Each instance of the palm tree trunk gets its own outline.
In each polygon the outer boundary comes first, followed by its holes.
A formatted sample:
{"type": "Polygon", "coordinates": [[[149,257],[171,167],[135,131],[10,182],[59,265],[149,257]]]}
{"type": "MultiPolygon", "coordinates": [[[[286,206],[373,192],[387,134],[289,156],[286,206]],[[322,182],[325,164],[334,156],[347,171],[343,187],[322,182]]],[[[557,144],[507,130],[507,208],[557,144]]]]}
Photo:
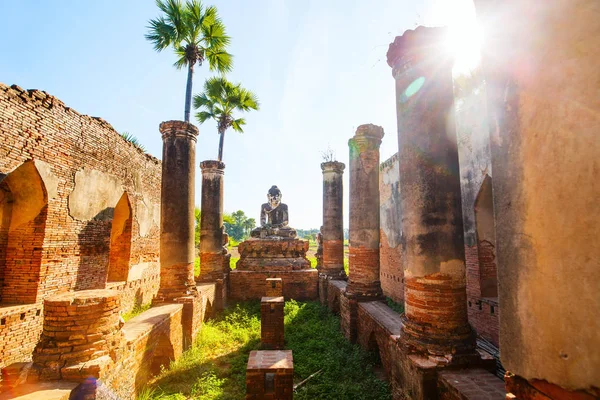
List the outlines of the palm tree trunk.
{"type": "Polygon", "coordinates": [[[223,131],[222,133],[221,131],[219,145],[218,161],[222,161],[223,150],[224,140],[225,131],[223,131]]]}
{"type": "Polygon", "coordinates": [[[186,89],[185,108],[184,117],[184,121],[189,123],[190,121],[191,102],[192,96],[192,82],[194,70],[194,66],[192,63],[188,63],[188,75],[186,89]]]}

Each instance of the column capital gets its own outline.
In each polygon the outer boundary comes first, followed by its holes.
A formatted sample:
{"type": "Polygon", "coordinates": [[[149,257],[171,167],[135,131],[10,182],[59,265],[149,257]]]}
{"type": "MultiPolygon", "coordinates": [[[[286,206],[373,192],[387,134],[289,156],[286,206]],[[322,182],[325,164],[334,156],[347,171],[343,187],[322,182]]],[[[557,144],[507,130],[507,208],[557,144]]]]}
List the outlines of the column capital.
{"type": "Polygon", "coordinates": [[[329,162],[325,162],[321,163],[321,168],[323,172],[323,173],[330,172],[334,172],[342,174],[345,168],[345,164],[341,162],[335,161],[327,161],[329,162]]]}
{"type": "Polygon", "coordinates": [[[444,44],[447,39],[447,28],[443,27],[428,27],[420,26],[413,30],[407,30],[401,36],[397,36],[394,41],[389,46],[387,54],[387,63],[392,69],[394,78],[408,70],[417,66],[422,67],[426,65],[434,66],[439,65],[439,59],[451,56],[444,48],[444,44]]]}
{"type": "Polygon", "coordinates": [[[350,139],[348,144],[352,148],[357,147],[359,151],[363,151],[363,150],[379,148],[381,142],[384,135],[384,131],[382,127],[376,125],[370,124],[365,124],[359,126],[356,131],[355,136],[350,139]]]}
{"type": "Polygon", "coordinates": [[[222,174],[224,173],[225,165],[226,164],[221,161],[213,160],[205,160],[200,163],[200,167],[202,171],[202,173],[218,173],[222,174]]]}
{"type": "Polygon", "coordinates": [[[176,120],[162,122],[159,127],[159,131],[161,132],[162,138],[164,140],[170,137],[180,137],[196,141],[199,131],[197,127],[187,122],[176,120]]]}

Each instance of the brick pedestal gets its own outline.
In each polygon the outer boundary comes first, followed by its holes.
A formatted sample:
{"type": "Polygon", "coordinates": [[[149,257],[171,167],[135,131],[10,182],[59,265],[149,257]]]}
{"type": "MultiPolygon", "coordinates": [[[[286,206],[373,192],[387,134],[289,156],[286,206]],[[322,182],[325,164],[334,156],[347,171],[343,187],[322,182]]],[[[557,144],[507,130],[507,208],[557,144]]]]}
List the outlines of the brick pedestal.
{"type": "Polygon", "coordinates": [[[263,297],[261,300],[261,341],[263,348],[270,349],[284,349],[284,298],[280,296],[281,297],[263,297]]]}
{"type": "Polygon", "coordinates": [[[53,380],[64,379],[78,380],[91,376],[99,379],[101,370],[112,362],[109,355],[122,344],[123,336],[121,329],[119,312],[120,306],[120,293],[113,290],[87,290],[50,296],[44,300],[44,315],[43,332],[33,354],[34,365],[29,378],[44,380],[53,380]]]}
{"type": "Polygon", "coordinates": [[[293,396],[293,358],[291,350],[279,351],[255,351],[250,352],[246,373],[246,400],[292,400],[293,396]]]}
{"type": "Polygon", "coordinates": [[[156,299],[158,303],[172,300],[178,297],[187,296],[196,292],[193,272],[194,268],[194,207],[195,147],[198,130],[194,125],[181,121],[166,121],[159,126],[163,141],[162,166],[160,256],[161,271],[160,276],[160,288],[156,299]]]}
{"type": "Polygon", "coordinates": [[[281,278],[267,278],[266,281],[266,297],[276,297],[283,296],[283,282],[281,278]]]}
{"type": "Polygon", "coordinates": [[[306,257],[306,252],[308,248],[308,241],[296,239],[264,239],[252,238],[241,243],[238,248],[240,257],[235,270],[231,271],[229,275],[230,283],[230,295],[232,299],[239,300],[261,299],[265,293],[265,278],[280,278],[283,282],[283,294],[285,298],[292,298],[298,300],[312,300],[317,299],[318,271],[309,267],[310,263],[306,257]]]}
{"type": "Polygon", "coordinates": [[[321,164],[321,168],[323,172],[323,225],[321,229],[322,237],[322,265],[319,269],[320,273],[325,274],[334,278],[345,278],[344,263],[344,248],[343,244],[344,240],[343,225],[343,173],[345,166],[343,163],[335,161],[327,162],[321,164]]]}
{"type": "Polygon", "coordinates": [[[467,319],[465,265],[459,165],[454,119],[452,71],[452,58],[447,55],[443,45],[446,35],[446,29],[419,27],[405,32],[391,44],[387,56],[396,82],[400,183],[400,200],[402,215],[403,251],[402,258],[405,270],[405,315],[403,328],[405,344],[416,351],[437,355],[454,354],[472,352],[474,348],[474,338],[467,319]]]}

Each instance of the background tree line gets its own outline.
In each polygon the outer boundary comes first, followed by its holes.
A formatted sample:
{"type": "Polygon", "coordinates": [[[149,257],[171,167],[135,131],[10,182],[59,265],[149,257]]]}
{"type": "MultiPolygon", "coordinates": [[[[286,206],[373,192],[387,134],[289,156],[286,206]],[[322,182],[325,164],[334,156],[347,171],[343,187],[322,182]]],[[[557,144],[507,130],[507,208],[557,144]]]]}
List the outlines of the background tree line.
{"type": "MultiPolygon", "coordinates": [[[[224,213],[223,219],[226,233],[229,235],[231,244],[235,246],[240,242],[247,239],[250,235],[251,230],[256,227],[256,219],[247,217],[241,209],[232,213],[224,213]]],[[[201,217],[201,211],[199,207],[195,207],[195,241],[196,247],[199,247],[200,239],[201,217]]]]}

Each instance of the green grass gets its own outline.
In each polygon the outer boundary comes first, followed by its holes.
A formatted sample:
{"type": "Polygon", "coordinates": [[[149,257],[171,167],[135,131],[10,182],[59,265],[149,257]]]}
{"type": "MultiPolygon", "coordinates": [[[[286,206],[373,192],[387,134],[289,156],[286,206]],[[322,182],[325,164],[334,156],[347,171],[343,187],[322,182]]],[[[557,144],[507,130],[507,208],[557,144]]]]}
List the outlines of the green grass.
{"type": "Polygon", "coordinates": [[[404,304],[398,303],[397,303],[389,297],[386,297],[386,302],[389,307],[396,312],[400,314],[404,313],[404,304]]]}
{"type": "Polygon", "coordinates": [[[151,303],[147,303],[149,304],[139,305],[135,305],[133,309],[128,312],[123,314],[122,316],[125,322],[146,311],[151,307],[151,303]]]}
{"type": "MultiPolygon", "coordinates": [[[[200,273],[200,258],[196,256],[194,264],[194,276],[196,276],[197,277],[200,273]]],[[[230,268],[235,270],[237,261],[241,258],[238,257],[234,258],[235,257],[231,257],[230,260],[230,268]]]]}
{"type": "MultiPolygon", "coordinates": [[[[318,370],[323,371],[302,386],[294,396],[294,400],[325,399],[356,399],[375,400],[391,398],[387,384],[377,379],[372,370],[376,357],[347,342],[339,330],[339,319],[317,302],[298,302],[291,300],[285,303],[285,326],[286,348],[293,350],[295,382],[299,382],[318,370]]],[[[145,390],[145,399],[185,399],[226,400],[243,399],[245,395],[245,369],[249,352],[260,347],[260,304],[256,302],[239,303],[225,310],[218,318],[205,323],[193,348],[184,353],[182,357],[159,375],[145,390]]]]}

